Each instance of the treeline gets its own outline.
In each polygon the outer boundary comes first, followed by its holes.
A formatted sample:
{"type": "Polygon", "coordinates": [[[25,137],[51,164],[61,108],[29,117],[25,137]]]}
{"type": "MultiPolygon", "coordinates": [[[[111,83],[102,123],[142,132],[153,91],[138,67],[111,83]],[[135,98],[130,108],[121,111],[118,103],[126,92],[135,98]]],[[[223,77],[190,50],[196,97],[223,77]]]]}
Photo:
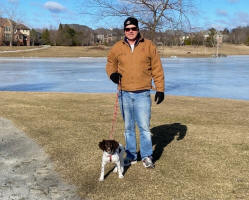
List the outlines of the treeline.
{"type": "Polygon", "coordinates": [[[94,31],[88,27],[80,25],[74,24],[66,25],[60,24],[58,30],[50,29],[38,30],[32,29],[31,32],[31,37],[30,35],[32,45],[45,45],[64,46],[86,46],[93,45],[95,41],[94,40],[94,31]]]}
{"type": "Polygon", "coordinates": [[[249,46],[249,26],[245,27],[238,27],[234,29],[230,30],[232,31],[228,33],[228,38],[227,36],[226,42],[232,43],[235,44],[241,44],[243,43],[249,46]]]}
{"type": "Polygon", "coordinates": [[[189,45],[200,46],[215,47],[217,44],[217,40],[220,40],[222,42],[234,44],[244,44],[249,46],[249,26],[245,27],[238,27],[231,30],[229,31],[226,27],[223,31],[219,31],[214,28],[210,28],[209,30],[203,31],[197,31],[189,33],[177,30],[176,31],[168,30],[166,32],[162,33],[157,33],[156,42],[162,45],[169,46],[174,46],[189,45]]]}
{"type": "MultiPolygon", "coordinates": [[[[111,45],[122,38],[123,34],[123,29],[106,29],[102,28],[94,30],[86,26],[75,24],[60,24],[58,30],[50,29],[38,30],[32,29],[30,39],[31,37],[31,45],[43,45],[66,46],[87,46],[99,44],[111,45]]],[[[222,37],[222,42],[230,43],[235,44],[244,44],[249,45],[249,26],[245,27],[239,27],[229,30],[226,27],[223,31],[219,31],[213,28],[205,31],[197,31],[189,33],[177,30],[168,30],[164,32],[156,32],[155,42],[159,45],[169,46],[190,45],[194,45],[199,46],[204,45],[210,47],[216,46],[217,42],[217,37],[222,37]]],[[[145,37],[150,39],[151,32],[144,30],[140,30],[145,37]]]]}

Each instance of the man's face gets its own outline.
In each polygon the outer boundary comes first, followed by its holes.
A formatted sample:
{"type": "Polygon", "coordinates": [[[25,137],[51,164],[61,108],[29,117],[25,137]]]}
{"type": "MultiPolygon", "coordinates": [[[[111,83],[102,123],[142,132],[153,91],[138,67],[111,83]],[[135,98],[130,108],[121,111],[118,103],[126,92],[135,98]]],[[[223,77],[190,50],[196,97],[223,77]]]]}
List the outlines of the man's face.
{"type": "Polygon", "coordinates": [[[137,36],[139,31],[138,32],[138,28],[134,25],[130,25],[126,26],[125,30],[124,30],[126,38],[129,40],[135,40],[137,36]]]}

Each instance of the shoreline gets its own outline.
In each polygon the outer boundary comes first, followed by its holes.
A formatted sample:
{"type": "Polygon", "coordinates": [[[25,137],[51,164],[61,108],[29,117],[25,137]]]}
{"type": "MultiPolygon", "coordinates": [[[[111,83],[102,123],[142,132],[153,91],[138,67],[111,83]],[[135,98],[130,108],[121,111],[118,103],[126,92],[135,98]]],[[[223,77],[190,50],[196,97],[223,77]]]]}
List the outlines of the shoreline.
{"type": "MultiPolygon", "coordinates": [[[[30,47],[6,47],[0,46],[0,57],[59,57],[57,58],[63,57],[67,58],[82,57],[106,57],[111,47],[112,46],[51,46],[45,46],[45,48],[39,47],[34,48],[30,47]]],[[[216,55],[216,47],[192,46],[158,46],[157,48],[161,58],[179,57],[186,58],[212,57],[212,56],[216,55]]],[[[239,45],[227,44],[225,43],[220,46],[218,54],[222,57],[223,56],[240,55],[249,55],[249,46],[243,45],[239,45]]]]}
{"type": "MultiPolygon", "coordinates": [[[[90,56],[82,57],[32,57],[34,56],[26,57],[1,57],[0,55],[0,61],[2,61],[7,60],[5,61],[12,60],[33,60],[50,60],[54,59],[68,60],[72,59],[73,61],[75,58],[75,61],[80,61],[80,59],[84,60],[85,59],[107,59],[107,57],[88,57],[90,56]]],[[[161,57],[161,59],[172,59],[170,60],[179,59],[209,59],[207,58],[214,59],[219,59],[233,57],[248,57],[249,55],[249,54],[247,55],[229,55],[225,57],[221,57],[207,56],[197,56],[189,57],[179,56],[161,57]]]]}
{"type": "MultiPolygon", "coordinates": [[[[21,93],[34,94],[40,94],[53,95],[51,94],[60,95],[67,95],[71,94],[83,95],[113,95],[117,93],[115,92],[109,92],[105,93],[101,92],[97,93],[98,92],[67,92],[49,91],[1,91],[0,89],[0,94],[3,93],[18,93],[23,94],[21,93]]],[[[185,98],[202,99],[204,100],[209,99],[218,100],[222,100],[227,101],[225,100],[231,101],[235,101],[248,102],[249,100],[249,99],[236,99],[232,98],[216,97],[198,96],[189,96],[177,95],[169,94],[165,93],[165,99],[167,102],[167,98],[185,98]]],[[[151,93],[152,97],[154,94],[154,93],[152,90],[151,93]]]]}
{"type": "MultiPolygon", "coordinates": [[[[42,56],[43,57],[35,56],[5,56],[7,57],[0,56],[0,59],[32,59],[40,59],[45,58],[43,59],[49,58],[54,59],[52,58],[65,59],[76,58],[80,59],[89,58],[107,58],[107,56],[96,56],[98,57],[92,56],[88,56],[74,57],[70,56],[60,57],[56,56],[58,57],[46,56],[48,57],[42,56]]],[[[159,56],[162,58],[167,58],[174,59],[181,58],[217,58],[213,55],[193,55],[189,56],[181,55],[176,56],[173,55],[169,56],[159,56]]],[[[239,56],[249,56],[249,52],[248,54],[235,54],[223,56],[218,56],[218,58],[226,58],[224,57],[239,56]]]]}

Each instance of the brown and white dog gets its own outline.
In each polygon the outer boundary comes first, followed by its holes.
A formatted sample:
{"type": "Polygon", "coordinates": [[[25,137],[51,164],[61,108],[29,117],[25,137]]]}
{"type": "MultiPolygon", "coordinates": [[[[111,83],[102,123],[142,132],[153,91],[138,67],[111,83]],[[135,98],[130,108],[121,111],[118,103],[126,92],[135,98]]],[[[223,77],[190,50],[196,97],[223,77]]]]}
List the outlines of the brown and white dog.
{"type": "Polygon", "coordinates": [[[116,141],[114,140],[104,140],[101,142],[99,142],[99,146],[103,151],[102,161],[100,179],[99,177],[99,181],[103,181],[104,179],[104,169],[106,164],[109,163],[115,163],[116,166],[115,167],[113,171],[114,173],[118,172],[119,178],[123,178],[124,165],[124,161],[123,156],[125,151],[123,146],[116,141]]]}

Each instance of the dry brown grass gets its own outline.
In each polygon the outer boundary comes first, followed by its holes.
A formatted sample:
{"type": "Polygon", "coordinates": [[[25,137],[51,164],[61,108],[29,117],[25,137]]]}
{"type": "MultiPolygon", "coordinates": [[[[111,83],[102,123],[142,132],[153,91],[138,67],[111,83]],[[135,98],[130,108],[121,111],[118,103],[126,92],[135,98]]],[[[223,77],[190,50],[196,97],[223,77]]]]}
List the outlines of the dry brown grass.
{"type": "MultiPolygon", "coordinates": [[[[209,57],[216,54],[216,48],[206,47],[202,46],[196,47],[198,46],[174,46],[172,47],[158,47],[158,48],[160,52],[161,56],[166,57],[174,56],[183,57],[209,57]]],[[[219,54],[230,55],[249,55],[249,46],[243,45],[237,45],[227,44],[225,43],[221,45],[218,52],[219,54]]]]}
{"type": "MultiPolygon", "coordinates": [[[[0,57],[103,57],[107,56],[110,47],[101,46],[99,47],[95,46],[85,47],[76,47],[56,46],[52,46],[52,47],[45,49],[38,50],[30,52],[3,53],[0,53],[0,57]]],[[[178,56],[179,57],[209,57],[216,54],[216,48],[210,48],[199,46],[201,47],[189,46],[174,46],[172,47],[158,47],[159,52],[162,57],[178,56]]],[[[219,51],[220,54],[231,55],[249,55],[249,46],[239,45],[223,44],[219,51]]],[[[16,50],[25,49],[25,47],[0,47],[0,51],[16,50]]],[[[35,48],[33,47],[26,47],[29,48],[35,48]]]]}
{"type": "MultiPolygon", "coordinates": [[[[80,193],[83,198],[98,200],[99,199],[134,199],[138,200],[150,199],[163,200],[182,199],[221,200],[248,199],[249,193],[249,177],[248,173],[249,159],[249,139],[248,135],[249,125],[249,101],[230,100],[206,98],[178,97],[168,96],[163,104],[157,105],[153,104],[152,111],[151,131],[153,135],[154,153],[156,160],[156,168],[152,170],[145,169],[140,162],[132,166],[126,171],[124,179],[120,180],[116,174],[110,173],[104,182],[98,182],[102,153],[98,148],[98,141],[108,137],[111,126],[112,115],[115,98],[115,94],[81,94],[59,93],[38,93],[0,92],[0,116],[8,118],[14,122],[43,147],[55,163],[58,171],[70,182],[76,184],[80,193]]],[[[120,142],[124,144],[122,119],[119,114],[115,138],[120,142]]],[[[106,173],[111,169],[113,165],[108,165],[106,173]]]]}
{"type": "MultiPolygon", "coordinates": [[[[52,47],[45,49],[38,50],[29,52],[20,52],[4,53],[0,53],[0,57],[104,57],[107,55],[108,51],[109,48],[107,47],[80,47],[56,46],[52,46],[52,47]]],[[[11,48],[10,47],[6,48],[11,50],[11,48]]]]}
{"type": "Polygon", "coordinates": [[[0,51],[7,51],[20,50],[24,50],[29,49],[38,48],[40,47],[26,46],[11,46],[13,47],[7,46],[0,46],[0,51]]]}

